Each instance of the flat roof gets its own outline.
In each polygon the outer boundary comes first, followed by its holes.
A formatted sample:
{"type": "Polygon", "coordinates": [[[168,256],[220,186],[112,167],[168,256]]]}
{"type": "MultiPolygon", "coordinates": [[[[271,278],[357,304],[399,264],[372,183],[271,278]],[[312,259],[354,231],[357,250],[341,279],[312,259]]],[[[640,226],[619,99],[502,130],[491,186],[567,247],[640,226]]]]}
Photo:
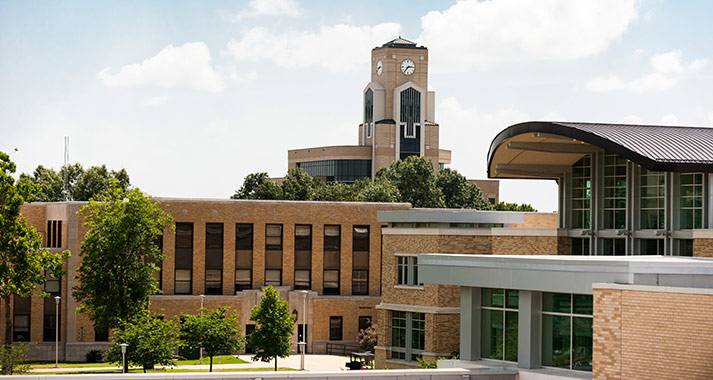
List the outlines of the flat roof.
{"type": "Polygon", "coordinates": [[[592,294],[592,283],[607,283],[682,286],[713,288],[713,259],[707,258],[660,256],[551,256],[444,254],[418,254],[419,278],[425,283],[478,287],[517,289],[554,292],[592,294]]]}
{"type": "Polygon", "coordinates": [[[500,211],[494,211],[455,209],[432,209],[421,208],[399,211],[377,211],[377,222],[402,223],[464,223],[513,224],[520,224],[524,223],[524,212],[500,211]]]}

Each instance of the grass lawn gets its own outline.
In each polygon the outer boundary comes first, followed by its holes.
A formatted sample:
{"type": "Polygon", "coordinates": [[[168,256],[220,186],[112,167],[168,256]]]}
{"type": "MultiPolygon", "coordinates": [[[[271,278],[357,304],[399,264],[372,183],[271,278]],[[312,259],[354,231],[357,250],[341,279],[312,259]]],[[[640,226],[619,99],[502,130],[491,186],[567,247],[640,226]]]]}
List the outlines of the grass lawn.
{"type": "MultiPolygon", "coordinates": [[[[62,362],[60,362],[58,367],[65,368],[85,368],[108,367],[113,367],[116,365],[107,362],[101,363],[62,362]]],[[[214,356],[213,364],[246,364],[248,362],[231,355],[214,356]]],[[[54,368],[55,364],[54,362],[40,361],[30,361],[30,369],[54,368]]],[[[194,360],[180,360],[176,361],[176,365],[195,365],[199,364],[199,359],[194,360]]],[[[211,363],[209,357],[204,357],[203,362],[206,366],[211,363]]]]}
{"type": "MultiPolygon", "coordinates": [[[[213,364],[245,364],[249,362],[238,358],[231,355],[224,355],[222,356],[217,356],[213,358],[213,364]]],[[[199,364],[199,360],[197,359],[195,360],[180,360],[175,363],[178,365],[195,365],[199,364]]],[[[210,357],[204,356],[203,360],[203,364],[207,365],[210,364],[210,357]]]]}
{"type": "MultiPolygon", "coordinates": [[[[121,373],[121,369],[111,370],[100,370],[102,369],[94,370],[89,369],[87,370],[56,372],[42,372],[43,375],[48,374],[57,374],[61,375],[66,374],[70,375],[85,374],[112,374],[121,373]]],[[[274,371],[274,367],[267,367],[263,368],[253,368],[231,369],[214,369],[213,372],[256,372],[260,371],[267,372],[274,371]]],[[[162,373],[195,372],[208,372],[208,370],[203,370],[180,368],[174,368],[161,369],[149,370],[146,373],[162,373]]],[[[277,371],[299,371],[296,369],[279,367],[277,371]]],[[[131,369],[129,373],[143,373],[143,369],[131,369]]]]}

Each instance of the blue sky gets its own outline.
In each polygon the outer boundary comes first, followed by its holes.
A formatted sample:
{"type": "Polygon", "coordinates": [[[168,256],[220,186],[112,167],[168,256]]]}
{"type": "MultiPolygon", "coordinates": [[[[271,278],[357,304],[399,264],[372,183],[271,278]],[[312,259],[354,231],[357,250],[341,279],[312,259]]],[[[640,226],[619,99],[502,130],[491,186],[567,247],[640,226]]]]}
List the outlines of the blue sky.
{"type": "MultiPolygon", "coordinates": [[[[287,149],[313,146],[356,144],[361,112],[361,92],[369,78],[370,49],[400,34],[430,48],[430,86],[436,90],[436,120],[441,126],[441,148],[454,150],[452,167],[470,178],[484,178],[487,148],[494,135],[511,124],[529,120],[558,120],[713,126],[713,1],[620,0],[598,1],[547,0],[339,2],[283,0],[221,1],[0,1],[0,151],[12,151],[20,172],[30,172],[39,164],[59,169],[63,158],[63,136],[70,136],[70,161],[88,165],[105,164],[112,169],[127,168],[134,185],[155,196],[228,197],[250,172],[267,171],[274,177],[285,174],[287,149]]],[[[556,210],[556,193],[553,181],[501,181],[502,200],[531,203],[544,212],[556,210]]]]}

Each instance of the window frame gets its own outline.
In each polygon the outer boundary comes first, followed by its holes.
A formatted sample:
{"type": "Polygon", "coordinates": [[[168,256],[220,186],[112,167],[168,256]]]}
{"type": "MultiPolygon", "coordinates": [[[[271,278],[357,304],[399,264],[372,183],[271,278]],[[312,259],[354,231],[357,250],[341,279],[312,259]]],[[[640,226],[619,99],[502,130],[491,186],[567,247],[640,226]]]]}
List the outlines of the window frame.
{"type": "MultiPolygon", "coordinates": [[[[562,369],[580,372],[587,372],[591,373],[592,369],[586,370],[578,369],[574,369],[574,363],[573,359],[574,353],[575,327],[574,318],[586,318],[592,321],[591,325],[593,330],[593,295],[573,293],[542,292],[540,296],[541,298],[540,338],[541,342],[541,364],[543,368],[551,368],[562,369]],[[548,366],[544,364],[545,341],[543,337],[545,326],[545,315],[560,317],[569,317],[569,364],[568,368],[553,366],[548,366]],[[544,302],[546,294],[568,294],[570,297],[569,306],[570,312],[546,311],[544,302]],[[575,313],[575,296],[587,296],[592,297],[592,314],[587,314],[575,313]]],[[[590,353],[593,360],[593,335],[592,337],[592,347],[590,347],[590,353]]]]}
{"type": "Polygon", "coordinates": [[[392,310],[390,315],[391,333],[390,359],[395,360],[401,360],[413,362],[417,360],[416,358],[421,357],[425,349],[425,331],[426,313],[418,312],[402,311],[392,310]],[[403,331],[404,342],[404,346],[396,345],[395,340],[396,335],[395,330],[399,330],[403,331]],[[420,332],[417,338],[419,338],[420,348],[414,347],[414,332],[420,332]],[[403,326],[393,326],[396,319],[403,322],[403,326]],[[423,328],[416,328],[417,325],[423,328]]]}
{"type": "Polygon", "coordinates": [[[480,337],[481,359],[486,360],[495,360],[507,362],[517,363],[518,359],[517,357],[518,351],[517,347],[519,344],[519,324],[518,322],[517,330],[515,335],[516,339],[515,360],[506,360],[508,350],[507,343],[507,321],[508,313],[515,313],[519,321],[519,291],[515,289],[487,288],[481,288],[481,303],[480,307],[481,311],[481,326],[480,337]],[[483,310],[496,311],[502,312],[502,336],[503,350],[502,348],[503,357],[501,358],[484,357],[482,354],[484,351],[483,347],[485,342],[483,342],[484,336],[483,331],[484,327],[483,322],[483,310]],[[485,305],[484,290],[503,290],[503,299],[502,306],[485,305]],[[516,291],[518,302],[517,308],[510,307],[508,306],[509,294],[516,291]]]}
{"type": "Polygon", "coordinates": [[[343,341],[343,316],[330,316],[329,319],[329,341],[343,341]],[[332,334],[337,332],[335,331],[337,330],[332,330],[337,328],[333,326],[333,321],[338,321],[338,333],[339,331],[338,338],[340,339],[335,339],[337,336],[332,334]]]}
{"type": "Polygon", "coordinates": [[[418,264],[416,255],[406,254],[396,254],[395,256],[397,260],[396,267],[397,267],[396,280],[396,287],[424,288],[424,284],[418,280],[418,264]]]}

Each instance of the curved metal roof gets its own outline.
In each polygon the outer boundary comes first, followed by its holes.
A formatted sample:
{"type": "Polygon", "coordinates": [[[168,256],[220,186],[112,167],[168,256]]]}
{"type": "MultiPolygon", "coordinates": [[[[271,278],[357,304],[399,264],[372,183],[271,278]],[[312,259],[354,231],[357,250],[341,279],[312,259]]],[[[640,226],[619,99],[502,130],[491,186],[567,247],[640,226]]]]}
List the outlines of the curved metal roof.
{"type": "MultiPolygon", "coordinates": [[[[680,172],[713,172],[713,128],[589,123],[571,122],[525,122],[510,126],[498,134],[491,144],[488,155],[488,176],[506,178],[510,175],[500,175],[493,170],[498,165],[537,164],[536,155],[522,155],[528,150],[537,151],[537,144],[550,145],[549,150],[539,150],[541,158],[549,164],[557,163],[566,165],[579,159],[584,153],[577,153],[573,150],[554,152],[552,146],[565,145],[557,143],[565,141],[571,145],[579,144],[580,151],[587,147],[617,154],[649,170],[680,172]],[[508,154],[499,154],[503,148],[513,150],[508,154]],[[519,154],[516,147],[525,147],[519,154]],[[556,161],[555,156],[567,158],[556,161]],[[545,158],[547,154],[551,155],[548,162],[545,158]]],[[[522,174],[511,178],[524,177],[537,177],[522,174]]],[[[545,176],[541,178],[553,178],[545,176]]]]}

